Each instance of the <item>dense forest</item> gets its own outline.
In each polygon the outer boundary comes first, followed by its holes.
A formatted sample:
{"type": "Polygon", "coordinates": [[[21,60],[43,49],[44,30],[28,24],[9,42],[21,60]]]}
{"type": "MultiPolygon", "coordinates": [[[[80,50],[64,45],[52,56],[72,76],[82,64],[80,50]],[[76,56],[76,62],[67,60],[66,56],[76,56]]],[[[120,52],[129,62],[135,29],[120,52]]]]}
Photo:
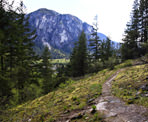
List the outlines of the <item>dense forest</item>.
{"type": "Polygon", "coordinates": [[[131,15],[131,21],[127,23],[127,28],[125,31],[125,35],[123,41],[124,42],[120,44],[120,48],[114,47],[109,37],[105,40],[100,40],[97,34],[99,29],[97,17],[95,17],[93,27],[93,32],[91,35],[91,39],[87,40],[83,30],[77,41],[70,56],[70,62],[65,65],[60,65],[54,70],[50,59],[52,58],[50,52],[46,46],[43,52],[40,56],[36,54],[33,50],[34,45],[33,41],[36,37],[35,32],[36,30],[31,31],[28,27],[28,19],[30,18],[25,16],[23,1],[20,4],[20,6],[14,7],[13,1],[11,4],[6,0],[0,0],[0,26],[1,24],[0,33],[0,109],[10,108],[17,105],[36,98],[56,89],[60,84],[65,82],[67,79],[84,76],[84,75],[97,72],[105,68],[114,69],[114,66],[128,59],[135,59],[145,55],[148,53],[148,0],[135,0],[134,2],[133,9],[131,15]]]}
{"type": "Polygon", "coordinates": [[[148,1],[146,0],[135,0],[133,5],[133,9],[131,15],[131,19],[129,23],[128,21],[127,28],[125,31],[125,36],[123,40],[124,43],[121,48],[122,59],[126,60],[127,59],[134,59],[146,54],[147,52],[148,54],[148,1]]]}

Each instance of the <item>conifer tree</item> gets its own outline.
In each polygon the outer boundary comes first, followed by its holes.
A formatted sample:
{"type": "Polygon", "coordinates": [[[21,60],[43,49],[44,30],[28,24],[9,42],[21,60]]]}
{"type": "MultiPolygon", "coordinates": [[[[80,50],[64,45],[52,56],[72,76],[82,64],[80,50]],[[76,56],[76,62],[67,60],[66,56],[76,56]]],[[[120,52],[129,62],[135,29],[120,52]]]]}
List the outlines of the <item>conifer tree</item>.
{"type": "MultiPolygon", "coordinates": [[[[23,88],[27,85],[32,82],[33,78],[34,77],[32,72],[33,68],[32,68],[34,60],[34,53],[32,48],[33,44],[32,40],[36,39],[35,38],[35,31],[31,32],[28,26],[28,18],[25,17],[25,13],[23,11],[23,3],[21,2],[19,8],[18,6],[16,10],[14,10],[13,6],[13,2],[10,4],[4,0],[0,1],[0,10],[1,8],[0,14],[4,18],[0,18],[0,25],[1,23],[2,27],[0,30],[0,34],[2,35],[0,38],[0,44],[1,54],[0,58],[1,58],[0,64],[2,75],[1,79],[1,83],[6,82],[8,86],[9,85],[11,84],[10,90],[14,88],[18,89],[20,95],[19,96],[19,101],[20,103],[24,101],[25,99],[23,88]]],[[[5,86],[5,90],[9,89],[5,86]]]]}
{"type": "Polygon", "coordinates": [[[125,38],[123,39],[124,43],[122,46],[122,55],[123,59],[136,58],[140,56],[145,55],[147,53],[148,33],[148,28],[147,30],[148,24],[148,19],[147,21],[148,15],[148,1],[146,0],[135,0],[134,3],[132,15],[131,21],[127,26],[127,30],[125,32],[125,38]]]}
{"type": "Polygon", "coordinates": [[[103,61],[109,60],[107,59],[113,55],[113,51],[111,41],[109,37],[107,37],[107,39],[102,41],[101,44],[101,49],[100,51],[101,61],[105,62],[103,61]]]}
{"type": "Polygon", "coordinates": [[[69,72],[70,76],[74,76],[74,77],[78,75],[77,70],[78,72],[78,65],[77,61],[78,55],[77,57],[78,49],[78,42],[75,42],[73,50],[70,57],[70,62],[67,67],[68,67],[69,72]]]}
{"type": "Polygon", "coordinates": [[[86,40],[86,36],[84,32],[83,30],[79,38],[78,45],[78,52],[77,57],[78,55],[77,62],[79,67],[77,68],[79,68],[78,73],[81,77],[82,76],[86,74],[87,70],[87,59],[88,55],[87,50],[86,40]]]}
{"type": "MultiPolygon", "coordinates": [[[[28,26],[29,26],[28,19],[30,18],[25,17],[25,14],[23,10],[23,3],[20,3],[19,12],[21,13],[17,14],[16,12],[17,18],[15,22],[17,26],[16,26],[17,36],[14,38],[15,42],[15,46],[14,53],[12,56],[14,57],[13,62],[15,63],[13,63],[15,70],[16,74],[16,78],[14,77],[16,79],[17,83],[17,87],[19,91],[20,96],[19,98],[19,102],[21,102],[25,100],[24,92],[26,92],[23,90],[25,85],[29,85],[30,83],[34,82],[33,79],[34,75],[32,71],[33,71],[33,63],[35,60],[35,54],[33,50],[33,45],[34,45],[32,40],[34,40],[36,38],[35,33],[35,31],[31,31],[28,26]]],[[[16,35],[16,34],[13,33],[13,35],[16,35]]]]}
{"type": "Polygon", "coordinates": [[[148,28],[147,30],[148,24],[148,18],[147,20],[148,16],[148,1],[146,0],[140,0],[139,11],[139,22],[140,28],[139,26],[140,36],[140,43],[141,47],[140,50],[142,55],[145,55],[143,54],[147,53],[147,48],[146,50],[148,43],[147,45],[148,41],[147,42],[148,38],[148,28]]]}
{"type": "Polygon", "coordinates": [[[133,59],[138,57],[139,55],[139,51],[138,46],[136,40],[132,39],[136,37],[133,36],[135,35],[134,31],[131,31],[133,30],[129,27],[126,31],[125,33],[126,33],[124,40],[123,38],[124,43],[121,48],[122,52],[122,57],[124,60],[127,59],[133,59]]]}
{"type": "Polygon", "coordinates": [[[133,10],[131,15],[131,19],[130,23],[127,24],[127,28],[125,32],[125,38],[123,39],[124,43],[122,46],[121,50],[122,54],[122,58],[125,59],[133,59],[139,57],[139,52],[140,54],[138,45],[139,41],[139,5],[138,0],[136,0],[134,1],[133,10]]]}
{"type": "Polygon", "coordinates": [[[50,55],[51,55],[47,46],[44,48],[44,49],[43,53],[41,57],[42,62],[41,63],[40,65],[41,77],[43,80],[43,90],[44,92],[43,93],[45,94],[52,90],[53,86],[52,78],[52,74],[53,72],[51,68],[52,68],[50,61],[51,57],[50,55]]]}
{"type": "MultiPolygon", "coordinates": [[[[0,98],[3,98],[5,95],[5,98],[8,98],[11,94],[11,87],[10,82],[11,84],[10,73],[10,65],[8,61],[10,58],[10,47],[9,49],[10,44],[12,41],[13,40],[11,36],[10,38],[10,33],[12,33],[12,31],[10,31],[12,27],[14,21],[12,20],[14,20],[14,16],[11,5],[9,4],[7,0],[1,0],[0,3],[0,27],[1,25],[0,30],[0,98]]],[[[6,99],[6,102],[8,102],[8,99],[6,99]]],[[[1,101],[3,101],[2,99],[1,101]]]]}
{"type": "Polygon", "coordinates": [[[94,60],[95,58],[95,60],[100,58],[100,51],[101,45],[100,47],[101,40],[99,39],[98,32],[98,19],[97,15],[94,19],[95,22],[93,23],[94,27],[93,25],[93,31],[91,35],[91,39],[89,41],[89,46],[91,53],[93,57],[94,60]]]}
{"type": "Polygon", "coordinates": [[[72,76],[76,77],[77,76],[82,76],[86,74],[87,70],[87,59],[88,61],[87,57],[88,58],[87,52],[86,37],[84,31],[82,31],[81,36],[80,34],[79,41],[75,44],[75,48],[74,46],[73,50],[70,60],[70,65],[69,63],[70,67],[70,68],[69,72],[70,71],[72,76]]]}

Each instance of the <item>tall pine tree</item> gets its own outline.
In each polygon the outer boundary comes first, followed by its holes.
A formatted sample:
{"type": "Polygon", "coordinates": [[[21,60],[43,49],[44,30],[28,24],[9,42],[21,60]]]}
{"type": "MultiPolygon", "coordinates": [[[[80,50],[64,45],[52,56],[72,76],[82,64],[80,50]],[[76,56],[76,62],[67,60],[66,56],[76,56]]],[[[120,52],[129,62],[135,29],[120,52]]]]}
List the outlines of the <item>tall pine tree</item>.
{"type": "Polygon", "coordinates": [[[12,89],[16,89],[19,93],[19,103],[23,102],[25,99],[25,90],[23,90],[24,86],[26,86],[33,82],[34,73],[32,72],[33,68],[34,58],[34,53],[32,48],[33,44],[32,40],[34,40],[36,36],[34,31],[30,31],[29,27],[28,18],[26,18],[25,14],[23,9],[24,9],[23,3],[21,2],[19,7],[18,7],[14,11],[14,5],[13,7],[14,0],[10,5],[7,0],[6,2],[5,0],[1,0],[0,3],[0,10],[1,8],[0,14],[3,18],[0,18],[0,25],[1,23],[2,27],[0,30],[0,35],[2,35],[0,38],[0,50],[1,56],[0,54],[1,61],[0,59],[0,64],[2,75],[0,75],[1,83],[0,87],[1,85],[3,89],[0,94],[3,96],[9,96],[9,91],[12,89]],[[5,83],[9,86],[5,87],[4,86],[5,86],[3,83],[5,83]],[[7,93],[5,92],[3,91],[7,91],[7,93]],[[7,89],[9,88],[10,90],[7,89]]]}
{"type": "Polygon", "coordinates": [[[127,59],[133,59],[139,57],[140,54],[138,45],[139,43],[139,5],[138,0],[136,0],[134,1],[133,10],[131,15],[131,19],[130,23],[127,24],[127,28],[125,32],[125,38],[123,39],[124,43],[122,46],[121,50],[122,56],[122,57],[124,60],[127,59]]]}
{"type": "Polygon", "coordinates": [[[52,72],[53,72],[51,68],[52,68],[50,61],[51,57],[51,55],[47,46],[44,48],[44,50],[42,54],[41,59],[42,61],[40,65],[41,77],[43,80],[43,93],[45,94],[52,90],[53,86],[52,77],[52,72]]]}
{"type": "Polygon", "coordinates": [[[87,72],[87,67],[88,69],[87,62],[88,58],[87,49],[86,40],[86,36],[83,30],[79,38],[79,41],[75,44],[75,48],[74,46],[73,50],[70,60],[70,67],[69,65],[70,70],[69,70],[71,75],[74,77],[81,76],[85,75],[87,72]]]}
{"type": "Polygon", "coordinates": [[[146,0],[140,0],[139,11],[139,22],[140,28],[139,26],[140,36],[140,46],[141,46],[140,50],[142,55],[145,55],[143,54],[148,53],[147,50],[148,46],[147,48],[148,42],[148,28],[147,30],[148,26],[148,1],[146,0]]]}
{"type": "Polygon", "coordinates": [[[8,68],[7,63],[8,65],[7,61],[8,49],[7,45],[8,47],[8,43],[7,39],[8,41],[7,29],[9,28],[10,22],[10,16],[9,12],[8,12],[4,9],[9,6],[8,2],[4,0],[1,0],[0,3],[0,27],[1,25],[0,30],[0,99],[1,97],[0,101],[3,101],[3,96],[7,96],[11,95],[10,90],[11,92],[10,85],[9,86],[10,82],[9,76],[7,72],[7,66],[8,68]]]}
{"type": "Polygon", "coordinates": [[[125,38],[123,39],[124,43],[122,46],[122,55],[123,59],[136,58],[144,55],[148,52],[147,48],[148,48],[148,18],[148,1],[146,0],[135,0],[134,3],[131,19],[130,23],[127,26],[127,30],[125,32],[125,38]]]}
{"type": "Polygon", "coordinates": [[[110,58],[113,54],[113,50],[111,41],[109,37],[107,37],[107,39],[102,41],[101,43],[101,47],[100,54],[102,63],[103,62],[109,59],[109,56],[110,58]]]}
{"type": "Polygon", "coordinates": [[[95,59],[95,60],[100,58],[100,51],[101,45],[100,47],[101,43],[101,40],[99,39],[98,32],[98,18],[96,15],[94,19],[95,22],[93,23],[94,27],[93,25],[93,31],[91,35],[91,39],[89,41],[89,48],[91,52],[93,59],[95,59]]]}

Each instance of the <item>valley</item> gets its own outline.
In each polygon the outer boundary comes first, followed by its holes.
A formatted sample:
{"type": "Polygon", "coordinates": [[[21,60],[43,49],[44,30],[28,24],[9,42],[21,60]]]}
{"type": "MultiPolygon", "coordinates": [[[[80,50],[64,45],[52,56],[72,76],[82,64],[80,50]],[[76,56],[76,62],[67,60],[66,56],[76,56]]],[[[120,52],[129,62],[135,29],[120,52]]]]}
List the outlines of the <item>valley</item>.
{"type": "Polygon", "coordinates": [[[68,1],[64,0],[60,1],[49,1],[38,3],[40,1],[31,0],[30,7],[26,6],[23,0],[1,0],[0,3],[0,86],[0,122],[148,122],[148,18],[148,0],[120,0],[100,1],[96,0],[90,2],[81,0],[68,1]],[[27,13],[27,7],[33,9],[27,13]],[[71,10],[76,10],[74,16],[71,10]],[[94,16],[96,10],[100,13],[94,16]],[[126,18],[129,12],[130,19],[126,18]],[[92,21],[90,17],[95,16],[92,21]],[[77,17],[82,11],[82,15],[77,17]],[[123,23],[128,20],[127,24],[123,23]],[[134,2],[132,6],[130,2],[134,2]],[[92,24],[88,24],[91,20],[92,24]],[[64,12],[65,7],[67,10],[64,12]],[[131,8],[131,14],[129,11],[131,8]]]}

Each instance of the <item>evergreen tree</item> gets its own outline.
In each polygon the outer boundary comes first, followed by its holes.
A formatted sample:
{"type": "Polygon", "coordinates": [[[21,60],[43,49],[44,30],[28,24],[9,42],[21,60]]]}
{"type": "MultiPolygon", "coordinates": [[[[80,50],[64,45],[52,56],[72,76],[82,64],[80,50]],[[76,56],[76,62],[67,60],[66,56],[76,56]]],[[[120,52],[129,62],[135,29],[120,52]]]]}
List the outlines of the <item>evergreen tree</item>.
{"type": "Polygon", "coordinates": [[[124,40],[123,38],[124,43],[121,48],[122,57],[124,60],[129,59],[133,59],[138,57],[139,53],[139,51],[137,43],[133,38],[135,34],[134,31],[132,31],[130,27],[126,30],[125,34],[126,33],[124,40]]]}
{"type": "Polygon", "coordinates": [[[95,59],[95,60],[100,58],[100,51],[101,45],[100,47],[101,43],[100,45],[101,41],[99,38],[98,33],[98,19],[97,15],[94,19],[95,23],[94,21],[93,26],[94,24],[93,29],[93,33],[91,35],[92,38],[89,40],[89,46],[93,59],[95,59]]]}
{"type": "MultiPolygon", "coordinates": [[[[19,14],[16,13],[18,17],[17,16],[16,22],[15,22],[17,26],[16,26],[17,36],[15,37],[14,38],[15,42],[15,46],[13,48],[15,47],[16,48],[12,51],[14,52],[12,56],[14,57],[13,60],[14,63],[13,64],[16,74],[16,78],[14,77],[16,79],[17,83],[17,88],[19,91],[20,96],[19,97],[19,102],[23,102],[25,99],[25,95],[24,97],[25,91],[23,90],[24,88],[24,86],[28,85],[33,82],[34,82],[33,77],[34,77],[33,70],[33,64],[35,60],[35,53],[33,51],[33,45],[34,45],[32,40],[34,40],[36,38],[35,33],[35,31],[30,31],[29,27],[28,19],[30,18],[26,18],[24,13],[23,10],[23,3],[21,3],[19,9],[19,14]]],[[[16,35],[16,34],[13,33],[13,36],[16,35]]],[[[13,46],[13,44],[10,45],[13,46]]],[[[15,76],[14,73],[13,76],[15,76]]]]}
{"type": "Polygon", "coordinates": [[[127,59],[133,59],[139,57],[139,49],[138,45],[139,41],[138,43],[139,39],[139,5],[138,0],[135,0],[134,2],[133,9],[131,17],[131,19],[130,23],[127,24],[127,28],[125,32],[125,38],[123,39],[124,43],[122,46],[121,50],[122,56],[122,57],[124,60],[127,59]]]}
{"type": "Polygon", "coordinates": [[[1,23],[2,27],[0,30],[0,41],[0,50],[1,56],[0,54],[1,61],[0,59],[0,64],[2,75],[0,75],[1,84],[3,84],[3,90],[2,90],[0,95],[5,96],[3,95],[9,96],[9,91],[11,91],[11,89],[16,89],[19,93],[19,103],[23,102],[25,99],[25,93],[24,86],[28,86],[34,80],[33,65],[35,60],[34,57],[34,53],[32,48],[33,44],[32,40],[36,39],[35,38],[35,31],[31,32],[28,26],[29,25],[28,20],[29,19],[25,17],[25,12],[24,14],[23,9],[24,7],[22,2],[21,2],[19,7],[15,10],[14,11],[13,4],[14,1],[10,4],[4,0],[0,0],[0,10],[1,8],[0,14],[3,18],[0,18],[0,25],[1,23]],[[8,85],[5,87],[4,83],[8,85]],[[6,90],[5,95],[4,93],[6,90]]]}
{"type": "Polygon", "coordinates": [[[73,77],[78,76],[77,70],[78,72],[78,67],[77,58],[79,58],[77,55],[78,51],[77,53],[78,49],[78,42],[76,42],[74,46],[73,50],[70,57],[70,62],[67,66],[69,71],[70,76],[75,76],[73,77]]]}
{"type": "Polygon", "coordinates": [[[122,55],[123,59],[127,59],[132,58],[130,59],[136,58],[140,56],[145,55],[147,53],[148,33],[148,28],[147,30],[148,24],[148,19],[147,21],[148,15],[148,1],[146,0],[135,0],[134,3],[132,15],[130,24],[127,25],[127,30],[125,32],[125,38],[123,39],[124,43],[122,46],[122,55]]]}
{"type": "MultiPolygon", "coordinates": [[[[0,27],[1,25],[0,30],[0,98],[2,98],[4,96],[9,96],[10,94],[10,89],[11,91],[9,84],[10,80],[9,82],[10,78],[9,80],[8,75],[6,68],[6,63],[7,51],[7,47],[6,43],[8,38],[6,34],[7,29],[10,21],[9,20],[9,15],[7,11],[6,13],[5,7],[9,4],[6,1],[2,0],[0,2],[0,27]]],[[[4,101],[2,100],[0,100],[0,101],[4,101]]]]}
{"type": "MultiPolygon", "coordinates": [[[[14,26],[16,27],[17,26],[15,22],[16,20],[16,13],[13,9],[13,4],[9,4],[7,0],[1,0],[0,3],[0,26],[1,24],[0,33],[0,68],[0,86],[2,87],[0,91],[1,98],[3,98],[3,96],[8,97],[6,98],[10,97],[11,93],[11,88],[12,86],[10,85],[12,80],[10,76],[12,75],[10,75],[12,72],[12,65],[13,65],[12,61],[13,61],[12,57],[12,53],[13,53],[12,47],[15,47],[15,41],[14,37],[17,37],[12,35],[13,32],[16,35],[16,34],[14,26]]],[[[7,98],[6,101],[9,101],[7,98]]]]}
{"type": "Polygon", "coordinates": [[[145,55],[143,54],[147,53],[147,49],[146,45],[148,45],[147,43],[148,43],[147,39],[148,41],[148,28],[147,30],[148,24],[148,18],[147,20],[148,16],[148,1],[146,0],[140,0],[139,11],[139,22],[140,28],[139,26],[140,36],[140,46],[141,46],[140,50],[142,55],[145,55]]]}
{"type": "Polygon", "coordinates": [[[80,34],[79,41],[75,44],[75,48],[74,46],[73,50],[70,60],[70,70],[69,70],[72,76],[76,77],[77,76],[82,76],[86,74],[87,70],[87,60],[88,56],[87,52],[86,37],[84,31],[82,31],[81,36],[80,34]]]}
{"type": "Polygon", "coordinates": [[[101,55],[101,61],[103,61],[103,62],[109,59],[109,56],[110,58],[113,54],[113,50],[112,46],[111,41],[108,36],[107,39],[102,41],[101,44],[100,57],[101,55]]]}
{"type": "Polygon", "coordinates": [[[79,64],[78,67],[79,65],[78,70],[79,68],[78,72],[80,76],[82,76],[86,74],[87,70],[87,55],[88,57],[87,50],[86,40],[86,36],[83,30],[79,38],[78,45],[78,54],[76,55],[80,58],[77,58],[77,63],[79,64]]]}
{"type": "Polygon", "coordinates": [[[53,86],[52,77],[52,72],[53,72],[51,68],[52,68],[50,61],[50,57],[51,58],[49,50],[47,46],[44,48],[44,49],[41,59],[42,61],[40,65],[41,66],[40,69],[41,73],[41,77],[43,80],[43,88],[44,94],[45,94],[52,90],[53,86]]]}

